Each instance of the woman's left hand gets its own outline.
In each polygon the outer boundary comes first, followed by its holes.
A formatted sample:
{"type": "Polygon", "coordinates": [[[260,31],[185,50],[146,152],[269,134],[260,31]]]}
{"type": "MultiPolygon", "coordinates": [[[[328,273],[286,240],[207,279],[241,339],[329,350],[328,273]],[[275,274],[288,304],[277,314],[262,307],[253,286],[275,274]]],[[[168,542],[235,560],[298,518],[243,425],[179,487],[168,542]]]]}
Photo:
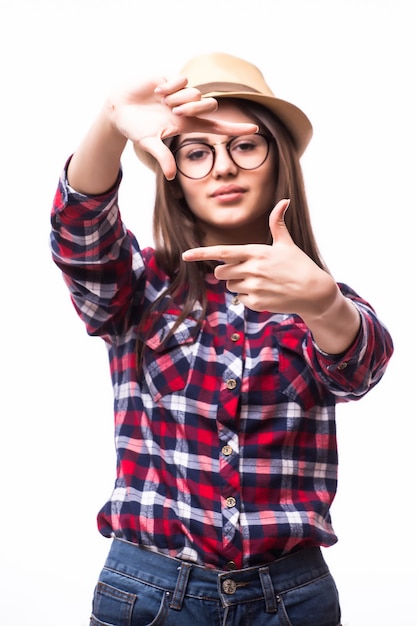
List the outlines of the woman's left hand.
{"type": "Polygon", "coordinates": [[[283,219],[290,202],[282,199],[270,214],[269,224],[273,241],[272,245],[255,244],[239,245],[220,245],[197,248],[186,251],[183,255],[184,261],[220,261],[219,265],[215,268],[214,273],[219,280],[225,280],[228,289],[232,292],[239,294],[240,301],[247,307],[256,311],[264,311],[284,313],[296,313],[302,317],[319,316],[331,305],[337,294],[338,288],[331,276],[319,267],[294,243],[283,219]]]}

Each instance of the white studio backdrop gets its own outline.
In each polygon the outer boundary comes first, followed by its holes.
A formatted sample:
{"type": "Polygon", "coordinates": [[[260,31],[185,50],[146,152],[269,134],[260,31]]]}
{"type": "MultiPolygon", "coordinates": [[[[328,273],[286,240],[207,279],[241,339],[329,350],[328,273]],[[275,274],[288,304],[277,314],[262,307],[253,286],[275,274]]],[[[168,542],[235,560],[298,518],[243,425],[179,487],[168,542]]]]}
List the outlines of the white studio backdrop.
{"type": "MultiPolygon", "coordinates": [[[[413,370],[416,341],[413,325],[415,273],[415,215],[416,125],[415,62],[417,51],[413,2],[404,0],[213,0],[209,3],[192,0],[142,2],[138,0],[0,0],[1,99],[0,103],[2,343],[0,574],[0,623],[4,626],[88,626],[93,589],[110,543],[96,531],[95,515],[112,490],[115,462],[112,425],[112,395],[105,348],[100,340],[87,337],[49,253],[49,212],[60,171],[88,127],[110,88],[124,77],[177,72],[189,56],[218,49],[246,58],[260,67],[274,92],[300,106],[311,118],[316,133],[302,161],[313,222],[321,250],[335,277],[351,286],[372,303],[394,336],[396,351],[384,380],[364,399],[339,408],[340,484],[332,515],[340,543],[324,552],[340,590],[344,626],[416,626],[413,595],[416,586],[414,425],[416,417],[413,370]]],[[[153,178],[127,149],[124,158],[124,179],[120,195],[124,220],[144,246],[152,242],[153,178]]]]}

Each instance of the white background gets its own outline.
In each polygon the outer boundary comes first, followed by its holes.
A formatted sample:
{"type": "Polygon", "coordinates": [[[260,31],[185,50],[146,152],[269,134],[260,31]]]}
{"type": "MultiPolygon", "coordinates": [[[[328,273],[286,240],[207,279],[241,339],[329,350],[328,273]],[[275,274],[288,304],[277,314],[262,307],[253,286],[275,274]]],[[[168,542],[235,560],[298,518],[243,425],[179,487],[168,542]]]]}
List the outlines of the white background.
{"type": "MultiPolygon", "coordinates": [[[[416,551],[415,458],[415,319],[416,109],[416,24],[413,0],[221,0],[201,1],[142,0],[0,0],[1,299],[1,396],[0,621],[3,626],[87,626],[93,589],[110,543],[97,533],[95,515],[110,493],[114,477],[111,388],[105,348],[100,339],[88,338],[71,305],[59,273],[49,257],[49,212],[61,168],[84,134],[110,88],[122,77],[177,72],[188,58],[200,52],[220,50],[241,56],[260,66],[274,93],[300,106],[311,118],[316,134],[302,159],[313,222],[321,250],[335,277],[351,285],[372,303],[393,334],[396,351],[384,380],[364,400],[340,407],[338,418],[340,454],[340,485],[332,515],[340,543],[324,552],[340,589],[344,626],[415,626],[416,551]]],[[[130,147],[125,152],[121,203],[125,221],[144,245],[151,243],[150,226],[154,192],[152,175],[137,162],[130,147]]]]}

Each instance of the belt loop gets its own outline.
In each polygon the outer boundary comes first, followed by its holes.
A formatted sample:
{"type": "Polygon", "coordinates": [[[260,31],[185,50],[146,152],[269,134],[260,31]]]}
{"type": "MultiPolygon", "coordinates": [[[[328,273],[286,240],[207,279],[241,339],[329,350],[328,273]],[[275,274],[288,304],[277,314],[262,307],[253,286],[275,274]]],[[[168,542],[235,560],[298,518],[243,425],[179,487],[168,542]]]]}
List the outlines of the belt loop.
{"type": "Polygon", "coordinates": [[[172,600],[170,604],[170,608],[177,610],[181,610],[188,581],[192,565],[191,563],[187,563],[183,562],[180,567],[175,589],[172,600]]]}
{"type": "Polygon", "coordinates": [[[263,567],[259,569],[259,574],[265,600],[267,613],[276,613],[278,610],[277,603],[272,581],[270,575],[269,571],[269,567],[263,567]]]}

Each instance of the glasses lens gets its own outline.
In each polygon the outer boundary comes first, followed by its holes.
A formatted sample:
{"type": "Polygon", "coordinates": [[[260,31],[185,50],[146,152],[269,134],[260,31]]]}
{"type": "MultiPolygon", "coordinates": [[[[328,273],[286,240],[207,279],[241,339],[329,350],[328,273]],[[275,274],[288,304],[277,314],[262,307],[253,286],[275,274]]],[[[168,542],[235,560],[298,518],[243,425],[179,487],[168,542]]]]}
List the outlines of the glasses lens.
{"type": "Polygon", "coordinates": [[[258,168],[262,165],[268,156],[269,144],[268,140],[263,135],[257,134],[256,134],[234,138],[229,144],[229,154],[236,165],[243,169],[249,170],[258,168]]]}
{"type": "Polygon", "coordinates": [[[210,171],[212,167],[214,155],[211,146],[203,143],[190,143],[185,144],[175,151],[175,157],[178,170],[184,175],[190,178],[197,179],[205,177],[210,171]]]}

